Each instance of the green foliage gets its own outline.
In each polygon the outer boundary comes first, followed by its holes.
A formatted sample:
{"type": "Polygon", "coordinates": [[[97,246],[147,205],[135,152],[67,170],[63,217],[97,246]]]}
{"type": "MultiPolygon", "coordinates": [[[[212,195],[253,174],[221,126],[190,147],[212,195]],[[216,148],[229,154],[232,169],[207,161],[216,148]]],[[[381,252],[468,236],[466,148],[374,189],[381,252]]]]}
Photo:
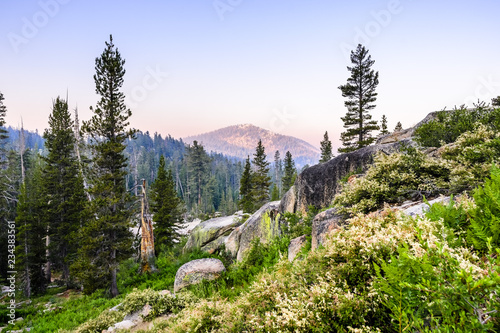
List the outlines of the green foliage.
{"type": "Polygon", "coordinates": [[[314,217],[319,211],[313,206],[309,206],[305,217],[302,217],[302,215],[288,212],[285,212],[283,216],[283,233],[291,239],[304,235],[310,235],[312,230],[312,222],[314,217]]]}
{"type": "Polygon", "coordinates": [[[128,120],[132,113],[125,105],[125,96],[120,90],[123,84],[123,77],[125,73],[124,62],[110,35],[110,41],[106,43],[106,47],[100,57],[96,59],[96,73],[94,77],[97,92],[100,96],[97,106],[91,110],[95,113],[88,122],[84,122],[83,130],[90,138],[93,157],[92,161],[89,193],[93,197],[88,206],[89,220],[81,229],[79,242],[80,246],[77,260],[73,265],[73,273],[78,276],[83,284],[85,293],[89,294],[100,288],[109,288],[111,295],[116,296],[118,292],[116,280],[116,272],[119,262],[129,257],[132,252],[132,235],[130,231],[132,211],[130,207],[133,199],[126,189],[125,183],[127,160],[124,154],[125,146],[125,140],[136,131],[127,129],[129,125],[128,120]]]}
{"type": "Polygon", "coordinates": [[[328,136],[328,132],[326,131],[323,139],[320,143],[321,157],[318,163],[322,163],[327,162],[333,157],[332,150],[332,144],[328,136]]]}
{"type": "Polygon", "coordinates": [[[252,179],[251,166],[249,157],[248,156],[245,165],[244,170],[241,177],[239,195],[240,193],[240,199],[238,203],[238,207],[243,210],[244,213],[252,213],[254,210],[254,203],[252,186],[252,179]]]}
{"type": "Polygon", "coordinates": [[[160,246],[171,247],[179,241],[180,236],[178,232],[183,219],[182,215],[184,211],[181,200],[178,196],[171,170],[166,171],[164,155],[160,159],[157,177],[151,187],[151,210],[153,214],[155,241],[155,247],[157,254],[160,246]]]}
{"type": "Polygon", "coordinates": [[[97,317],[86,322],[80,326],[76,329],[76,333],[99,333],[107,329],[111,326],[118,322],[122,321],[124,317],[123,313],[116,311],[110,311],[108,310],[103,312],[97,317]]]}
{"type": "Polygon", "coordinates": [[[53,104],[53,109],[49,119],[50,128],[45,131],[44,136],[47,155],[44,159],[45,163],[43,170],[42,186],[43,185],[42,198],[47,204],[44,213],[44,218],[48,226],[48,234],[50,238],[49,250],[52,269],[60,269],[62,273],[62,278],[68,286],[70,282],[69,267],[74,259],[79,245],[74,241],[76,233],[84,221],[84,209],[86,202],[82,177],[79,170],[75,149],[76,142],[73,130],[74,123],[69,112],[67,102],[58,97],[53,104]]]}
{"type": "Polygon", "coordinates": [[[350,177],[354,175],[359,175],[363,173],[363,171],[362,167],[358,167],[354,170],[349,172],[339,180],[341,181],[339,182],[343,183],[347,183],[350,177]]]}
{"type": "Polygon", "coordinates": [[[476,129],[461,134],[454,143],[443,148],[441,154],[442,158],[451,162],[451,190],[456,193],[466,190],[470,190],[482,183],[489,174],[492,163],[500,163],[500,132],[481,124],[476,129]]]}
{"type": "Polygon", "coordinates": [[[478,250],[483,253],[487,252],[489,246],[496,248],[500,248],[500,169],[494,165],[491,170],[491,178],[486,180],[484,186],[478,187],[474,192],[473,196],[477,207],[471,211],[470,226],[468,233],[468,239],[473,246],[478,250]]]}
{"type": "Polygon", "coordinates": [[[494,324],[491,317],[498,306],[498,302],[493,295],[500,291],[500,283],[498,259],[491,266],[487,275],[479,274],[471,269],[463,269],[464,264],[460,258],[447,251],[445,244],[436,243],[433,248],[421,239],[420,243],[427,252],[422,255],[416,255],[406,246],[399,248],[397,256],[392,256],[390,261],[382,263],[380,268],[375,264],[378,278],[375,285],[376,289],[383,293],[382,299],[385,306],[390,310],[393,321],[393,327],[396,332],[414,331],[429,332],[437,330],[448,332],[492,332],[494,324]]]}
{"type": "Polygon", "coordinates": [[[278,186],[275,183],[272,187],[271,194],[271,201],[276,201],[280,199],[278,186]]]}
{"type": "Polygon", "coordinates": [[[435,118],[417,128],[414,134],[416,142],[425,147],[440,147],[445,144],[455,142],[458,137],[465,132],[474,130],[480,124],[486,125],[497,131],[500,129],[500,108],[494,109],[488,108],[484,103],[480,103],[470,110],[464,106],[454,108],[454,110],[437,112],[435,118]]]}
{"type": "MultiPolygon", "coordinates": [[[[439,202],[440,203],[435,203],[429,207],[425,214],[426,218],[432,221],[442,221],[446,227],[452,231],[446,240],[453,246],[457,246],[462,245],[465,240],[465,234],[469,226],[469,210],[462,203],[453,201],[455,197],[451,196],[450,201],[446,204],[439,202]]],[[[424,201],[428,204],[427,200],[424,201]]]]}
{"type": "Polygon", "coordinates": [[[343,184],[341,193],[334,198],[333,205],[338,208],[339,212],[348,214],[367,213],[381,208],[384,203],[400,203],[407,199],[420,199],[424,196],[431,197],[447,191],[450,171],[445,163],[441,160],[430,157],[412,147],[406,147],[403,151],[388,155],[378,153],[372,166],[367,171],[365,176],[354,180],[350,183],[343,184]]]}
{"type": "Polygon", "coordinates": [[[368,112],[374,108],[377,94],[375,90],[379,82],[378,77],[378,73],[371,68],[375,61],[371,60],[371,55],[368,55],[368,50],[359,43],[356,50],[351,52],[351,59],[352,67],[347,67],[351,74],[346,84],[339,87],[342,92],[342,96],[348,98],[344,103],[348,110],[345,116],[341,118],[344,123],[344,128],[348,129],[341,134],[341,138],[343,146],[337,150],[341,153],[350,152],[369,145],[375,140],[371,135],[371,132],[379,129],[376,120],[371,120],[372,115],[368,112]]]}
{"type": "Polygon", "coordinates": [[[295,166],[291,153],[288,150],[285,155],[284,164],[284,175],[282,179],[282,189],[283,193],[286,193],[293,185],[295,181],[297,172],[295,166]]]}
{"type": "Polygon", "coordinates": [[[45,237],[47,232],[47,226],[43,215],[45,210],[46,201],[43,200],[43,193],[41,185],[42,177],[42,159],[37,155],[33,155],[28,159],[32,166],[28,170],[25,181],[22,183],[20,193],[18,200],[16,221],[16,265],[19,272],[18,277],[18,282],[24,292],[25,297],[44,293],[48,282],[45,273],[45,265],[47,261],[45,237]]]}
{"type": "Polygon", "coordinates": [[[255,208],[259,208],[270,200],[269,191],[270,182],[271,178],[269,176],[269,165],[270,163],[266,161],[265,147],[262,144],[262,140],[259,140],[256,149],[252,162],[255,168],[255,169],[252,175],[253,196],[255,203],[255,208]]]}

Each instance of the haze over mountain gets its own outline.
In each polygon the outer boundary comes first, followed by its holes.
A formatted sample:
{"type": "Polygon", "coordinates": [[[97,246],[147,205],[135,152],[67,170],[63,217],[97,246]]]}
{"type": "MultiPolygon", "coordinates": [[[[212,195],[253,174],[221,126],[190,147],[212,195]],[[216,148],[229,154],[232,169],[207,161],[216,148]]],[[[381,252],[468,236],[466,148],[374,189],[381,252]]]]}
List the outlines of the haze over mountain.
{"type": "Polygon", "coordinates": [[[264,146],[268,161],[273,162],[275,151],[279,150],[281,158],[284,158],[286,151],[290,151],[297,167],[300,168],[307,164],[312,165],[317,164],[319,159],[320,153],[319,149],[315,147],[303,140],[290,136],[283,135],[249,124],[243,124],[226,127],[210,132],[183,138],[183,141],[190,144],[195,140],[202,144],[208,152],[212,151],[224,154],[225,155],[244,159],[248,156],[253,157],[259,139],[261,139],[264,146]]]}

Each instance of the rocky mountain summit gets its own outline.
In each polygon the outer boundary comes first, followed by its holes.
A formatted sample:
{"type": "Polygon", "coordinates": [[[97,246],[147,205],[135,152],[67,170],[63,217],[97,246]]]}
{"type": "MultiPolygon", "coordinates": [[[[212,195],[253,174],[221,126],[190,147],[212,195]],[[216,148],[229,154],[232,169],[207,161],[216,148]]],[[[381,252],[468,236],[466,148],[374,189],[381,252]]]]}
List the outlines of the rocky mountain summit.
{"type": "Polygon", "coordinates": [[[254,154],[258,140],[261,139],[266,151],[268,159],[272,159],[275,151],[279,149],[282,159],[287,151],[290,151],[298,168],[300,168],[307,164],[311,165],[316,164],[319,159],[320,154],[319,149],[303,140],[290,136],[283,135],[249,124],[231,126],[210,132],[183,138],[184,142],[191,144],[195,140],[203,144],[206,150],[221,153],[225,155],[244,159],[254,154]]]}

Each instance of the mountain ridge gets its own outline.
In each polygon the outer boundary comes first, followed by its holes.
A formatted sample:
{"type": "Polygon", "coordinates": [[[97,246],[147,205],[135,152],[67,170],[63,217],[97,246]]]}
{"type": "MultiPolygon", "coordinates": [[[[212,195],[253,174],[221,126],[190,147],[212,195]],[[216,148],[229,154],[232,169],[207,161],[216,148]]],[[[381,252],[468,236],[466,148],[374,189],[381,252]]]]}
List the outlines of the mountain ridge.
{"type": "Polygon", "coordinates": [[[320,153],[319,149],[304,140],[288,135],[281,134],[247,123],[228,126],[218,129],[200,134],[183,137],[182,140],[186,143],[191,144],[195,140],[201,143],[207,151],[212,151],[226,155],[239,158],[244,159],[248,156],[253,156],[258,141],[260,138],[266,150],[267,160],[272,161],[276,150],[280,151],[280,158],[284,158],[286,151],[290,151],[297,167],[300,168],[307,164],[312,165],[318,163],[320,153]]]}

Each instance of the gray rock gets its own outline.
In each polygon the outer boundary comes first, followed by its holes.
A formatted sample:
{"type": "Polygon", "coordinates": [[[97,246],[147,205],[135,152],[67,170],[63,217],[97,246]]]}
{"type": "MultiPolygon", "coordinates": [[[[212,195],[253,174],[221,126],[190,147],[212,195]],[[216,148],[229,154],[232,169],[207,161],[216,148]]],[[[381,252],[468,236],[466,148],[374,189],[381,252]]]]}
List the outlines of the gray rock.
{"type": "Polygon", "coordinates": [[[302,235],[302,236],[292,239],[288,248],[288,259],[291,263],[295,258],[298,253],[299,253],[303,246],[306,242],[306,235],[302,235]]]}
{"type": "Polygon", "coordinates": [[[331,208],[319,213],[314,217],[312,225],[312,234],[311,249],[314,250],[324,243],[324,241],[326,234],[337,228],[342,225],[346,218],[342,215],[338,214],[337,213],[335,208],[331,208]]]}
{"type": "MultiPolygon", "coordinates": [[[[215,218],[202,222],[192,230],[184,248],[184,252],[198,248],[201,248],[223,236],[227,236],[237,227],[243,223],[243,215],[239,212],[231,216],[215,218]]],[[[220,241],[216,244],[223,244],[223,241],[220,241]]]]}
{"type": "Polygon", "coordinates": [[[130,320],[124,320],[124,321],[117,323],[112,326],[108,328],[107,332],[115,332],[118,330],[123,330],[121,329],[127,330],[125,329],[130,329],[136,326],[137,324],[130,320]]]}
{"type": "Polygon", "coordinates": [[[292,208],[294,213],[298,212],[305,213],[311,205],[319,209],[330,205],[334,197],[340,190],[340,180],[348,174],[360,170],[364,172],[373,161],[375,154],[380,151],[389,154],[400,150],[403,145],[415,145],[411,139],[406,139],[394,143],[373,145],[362,148],[356,151],[339,155],[328,162],[317,164],[306,169],[298,175],[294,185],[285,195],[280,204],[280,212],[291,212],[292,208]]]}
{"type": "Polygon", "coordinates": [[[229,237],[227,236],[222,236],[218,238],[201,247],[201,250],[210,254],[214,253],[216,251],[222,247],[222,245],[225,245],[226,239],[229,237]]]}
{"type": "Polygon", "coordinates": [[[191,261],[187,263],[180,267],[176,274],[174,285],[174,293],[185,287],[190,285],[199,283],[203,280],[212,280],[218,278],[222,272],[226,270],[223,264],[220,260],[211,258],[205,259],[199,259],[191,261]]]}
{"type": "Polygon", "coordinates": [[[250,249],[252,241],[258,237],[263,244],[267,243],[275,237],[280,235],[281,233],[279,222],[280,213],[279,212],[280,201],[274,201],[266,204],[251,216],[248,219],[244,224],[239,227],[240,236],[237,256],[237,260],[240,261],[244,258],[245,253],[250,249]]]}
{"type": "Polygon", "coordinates": [[[240,227],[236,227],[231,233],[225,240],[225,247],[226,251],[232,255],[232,257],[236,257],[239,249],[239,245],[241,236],[241,231],[240,227]]]}
{"type": "Polygon", "coordinates": [[[450,197],[446,197],[442,196],[428,202],[429,204],[422,202],[415,202],[400,206],[401,207],[393,207],[395,208],[403,211],[406,215],[413,216],[423,216],[429,209],[434,203],[441,203],[445,204],[449,203],[450,199],[450,197]]]}

